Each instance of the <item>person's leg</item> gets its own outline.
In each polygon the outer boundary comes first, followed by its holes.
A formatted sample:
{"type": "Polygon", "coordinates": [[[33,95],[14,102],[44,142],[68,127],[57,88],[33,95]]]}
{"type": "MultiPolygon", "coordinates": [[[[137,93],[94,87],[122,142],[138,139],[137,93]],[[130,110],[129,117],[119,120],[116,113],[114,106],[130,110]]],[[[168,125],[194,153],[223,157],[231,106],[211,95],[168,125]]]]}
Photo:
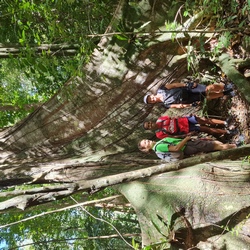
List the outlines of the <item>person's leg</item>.
{"type": "Polygon", "coordinates": [[[194,94],[198,94],[205,93],[208,86],[202,84],[198,84],[195,88],[188,89],[188,92],[194,94]]]}
{"type": "Polygon", "coordinates": [[[224,93],[223,92],[219,93],[207,92],[206,95],[207,100],[210,100],[219,98],[224,96],[224,93]]]}
{"type": "Polygon", "coordinates": [[[224,91],[224,87],[225,85],[221,83],[217,84],[211,84],[206,87],[206,92],[211,93],[220,93],[224,91]]]}
{"type": "Polygon", "coordinates": [[[226,85],[222,83],[218,83],[220,84],[211,84],[206,87],[206,98],[209,100],[216,99],[221,97],[225,95],[228,95],[232,97],[235,96],[235,92],[230,87],[226,88],[225,87],[226,85]]]}
{"type": "Polygon", "coordinates": [[[215,151],[219,151],[233,148],[235,148],[238,146],[235,144],[224,144],[221,142],[217,141],[213,141],[214,143],[214,149],[215,151]]]}
{"type": "Polygon", "coordinates": [[[184,151],[183,151],[186,156],[195,155],[195,154],[204,153],[213,152],[214,150],[214,142],[211,140],[195,139],[197,140],[189,140],[186,144],[184,151]]]}
{"type": "Polygon", "coordinates": [[[200,132],[204,132],[212,135],[222,135],[228,133],[228,131],[224,129],[214,128],[205,126],[201,125],[203,126],[200,126],[200,132]]]}
{"type": "Polygon", "coordinates": [[[237,94],[235,92],[230,90],[231,91],[226,91],[219,93],[206,93],[206,96],[207,100],[210,100],[219,98],[224,96],[225,95],[232,97],[233,97],[237,94]]]}
{"type": "Polygon", "coordinates": [[[209,124],[210,125],[226,125],[226,122],[222,120],[211,118],[200,117],[196,117],[197,123],[201,125],[209,124]]]}
{"type": "Polygon", "coordinates": [[[206,140],[199,139],[192,141],[188,141],[186,144],[186,146],[183,152],[184,152],[185,155],[188,156],[200,153],[207,153],[215,151],[219,151],[237,147],[236,144],[223,144],[222,142],[211,140],[206,140]]]}

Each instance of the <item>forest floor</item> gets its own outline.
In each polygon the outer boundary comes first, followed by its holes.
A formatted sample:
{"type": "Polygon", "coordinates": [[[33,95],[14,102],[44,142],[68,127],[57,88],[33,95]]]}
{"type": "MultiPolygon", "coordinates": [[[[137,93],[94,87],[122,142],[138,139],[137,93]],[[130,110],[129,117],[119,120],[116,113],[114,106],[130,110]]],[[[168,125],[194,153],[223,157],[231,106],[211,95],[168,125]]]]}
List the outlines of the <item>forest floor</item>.
{"type": "MultiPolygon", "coordinates": [[[[226,117],[231,116],[233,117],[232,121],[231,126],[234,130],[234,128],[238,131],[236,135],[232,137],[232,141],[238,141],[240,138],[243,139],[245,144],[250,143],[250,109],[249,104],[246,100],[244,96],[244,93],[241,93],[237,88],[237,83],[235,83],[235,86],[234,91],[236,95],[234,97],[230,98],[226,97],[224,101],[222,97],[220,108],[221,106],[222,112],[222,116],[226,117]]],[[[234,53],[234,51],[231,51],[231,55],[235,58],[241,58],[246,57],[250,58],[250,53],[244,55],[244,56],[237,52],[241,51],[236,49],[237,53],[234,53]]],[[[245,77],[248,73],[249,75],[248,69],[245,73],[245,77]]]]}
{"type": "MultiPolygon", "coordinates": [[[[221,138],[223,142],[236,142],[243,139],[245,144],[250,143],[250,111],[249,104],[246,100],[243,93],[240,92],[237,88],[237,82],[234,82],[234,88],[235,96],[232,97],[226,96],[217,100],[214,100],[207,103],[206,111],[205,112],[208,116],[220,119],[225,119],[229,117],[233,118],[229,129],[234,129],[238,132],[233,136],[225,136],[221,138]]],[[[249,37],[237,34],[232,38],[230,46],[223,51],[229,54],[231,58],[240,59],[250,59],[250,41],[249,37]]],[[[222,82],[226,84],[230,82],[230,79],[227,79],[227,77],[221,73],[220,80],[217,82],[222,82]]],[[[210,42],[210,48],[216,47],[218,44],[218,40],[213,38],[210,42]]],[[[244,73],[245,77],[250,77],[250,70],[246,69],[244,73]]]]}
{"type": "MultiPolygon", "coordinates": [[[[232,119],[230,124],[229,129],[234,129],[238,132],[233,136],[225,136],[221,138],[223,142],[236,142],[243,139],[245,145],[246,144],[250,143],[250,109],[249,104],[246,100],[243,93],[240,92],[237,88],[237,82],[234,82],[234,88],[235,96],[232,97],[226,96],[217,100],[209,101],[212,103],[208,103],[206,112],[209,116],[220,119],[225,119],[231,117],[232,119]]],[[[231,45],[231,49],[227,50],[231,57],[239,59],[239,58],[244,59],[250,58],[250,52],[245,52],[250,50],[243,47],[240,41],[236,46],[231,45]]],[[[231,81],[225,76],[223,76],[220,82],[224,82],[226,84],[231,81]]],[[[244,73],[245,77],[249,76],[250,70],[246,70],[244,73]]]]}
{"type": "Polygon", "coordinates": [[[233,97],[231,101],[231,106],[229,110],[228,110],[232,115],[234,117],[233,122],[233,126],[238,129],[239,132],[237,134],[234,139],[237,140],[238,140],[240,135],[243,135],[244,141],[245,143],[249,143],[250,141],[249,135],[250,129],[250,114],[249,105],[245,100],[243,95],[236,90],[236,96],[233,97]]]}
{"type": "Polygon", "coordinates": [[[220,109],[221,113],[221,118],[227,118],[231,117],[232,119],[228,128],[236,131],[236,134],[234,136],[225,138],[226,139],[225,143],[228,139],[230,143],[231,142],[236,142],[244,139],[244,143],[249,143],[250,141],[249,134],[250,136],[250,111],[248,102],[246,101],[244,97],[237,89],[237,87],[236,86],[234,92],[235,90],[236,95],[234,97],[230,98],[227,97],[222,99],[217,107],[220,109]]]}

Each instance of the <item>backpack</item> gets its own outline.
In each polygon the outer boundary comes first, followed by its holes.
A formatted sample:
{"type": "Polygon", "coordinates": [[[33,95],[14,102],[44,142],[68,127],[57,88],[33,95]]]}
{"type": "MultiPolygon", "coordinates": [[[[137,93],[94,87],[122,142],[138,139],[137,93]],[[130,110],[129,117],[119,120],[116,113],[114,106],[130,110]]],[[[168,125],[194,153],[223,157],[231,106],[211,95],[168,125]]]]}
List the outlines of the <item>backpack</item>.
{"type": "Polygon", "coordinates": [[[175,162],[182,159],[183,157],[183,153],[182,151],[174,152],[163,152],[157,151],[157,146],[162,143],[164,143],[170,145],[172,144],[165,141],[162,141],[160,142],[156,145],[155,149],[154,149],[156,154],[158,157],[159,158],[167,162],[175,162]]]}

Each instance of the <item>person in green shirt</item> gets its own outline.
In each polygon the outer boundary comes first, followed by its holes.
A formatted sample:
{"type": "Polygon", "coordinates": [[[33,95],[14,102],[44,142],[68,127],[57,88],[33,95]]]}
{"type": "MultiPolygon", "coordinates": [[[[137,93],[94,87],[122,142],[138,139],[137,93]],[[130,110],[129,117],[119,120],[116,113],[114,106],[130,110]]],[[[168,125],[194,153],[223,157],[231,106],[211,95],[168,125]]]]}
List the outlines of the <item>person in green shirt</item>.
{"type": "Polygon", "coordinates": [[[146,139],[141,140],[138,144],[139,149],[144,152],[148,152],[152,150],[156,153],[159,158],[169,161],[173,161],[189,156],[201,153],[206,153],[215,151],[219,151],[238,147],[237,144],[224,144],[221,142],[216,140],[202,139],[194,139],[190,136],[188,136],[183,139],[179,138],[174,138],[168,137],[163,139],[158,142],[146,139]]]}

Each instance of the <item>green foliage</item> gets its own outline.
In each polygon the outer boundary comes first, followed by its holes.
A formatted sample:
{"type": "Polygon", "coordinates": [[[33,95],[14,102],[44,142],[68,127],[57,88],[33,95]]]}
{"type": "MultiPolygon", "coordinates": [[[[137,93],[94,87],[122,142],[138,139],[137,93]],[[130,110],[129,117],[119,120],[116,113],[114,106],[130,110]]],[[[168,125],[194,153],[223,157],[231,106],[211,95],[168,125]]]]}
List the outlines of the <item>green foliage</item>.
{"type": "Polygon", "coordinates": [[[243,163],[248,163],[249,165],[250,161],[250,155],[248,156],[247,156],[243,159],[242,163],[245,164],[243,163]]]}
{"type": "MultiPolygon", "coordinates": [[[[1,62],[2,66],[0,70],[1,79],[0,96],[1,106],[8,105],[19,108],[12,112],[7,110],[0,113],[0,127],[9,126],[27,115],[32,110],[26,110],[25,105],[44,102],[57,92],[60,88],[71,76],[82,75],[81,69],[84,63],[88,62],[90,54],[100,38],[94,37],[86,39],[87,35],[103,33],[112,18],[112,8],[118,2],[113,0],[102,1],[98,0],[89,1],[71,0],[36,0],[32,1],[26,0],[17,0],[11,1],[7,0],[0,3],[1,9],[0,21],[1,43],[8,45],[18,44],[22,46],[20,55],[16,59],[14,56],[1,62]],[[55,56],[63,47],[59,47],[55,52],[50,49],[37,54],[35,47],[43,44],[75,44],[78,49],[74,56],[55,56]]],[[[123,249],[127,247],[121,239],[87,240],[88,237],[113,234],[113,229],[105,223],[94,218],[102,218],[110,222],[122,233],[140,232],[139,227],[133,211],[119,212],[113,210],[99,209],[90,207],[87,211],[91,212],[94,217],[89,216],[79,209],[74,209],[56,214],[48,215],[1,230],[0,240],[7,243],[8,247],[18,247],[29,243],[26,239],[30,239],[32,243],[36,242],[32,249],[108,249],[123,249]]],[[[237,11],[236,2],[226,3],[220,0],[202,1],[185,1],[186,7],[184,11],[184,17],[192,15],[199,11],[204,11],[204,16],[209,15],[216,17],[217,28],[228,28],[234,25],[237,11]],[[225,4],[229,4],[230,8],[226,8],[225,4]]],[[[52,207],[46,206],[46,208],[19,213],[8,212],[1,216],[0,221],[1,225],[26,218],[45,211],[52,210],[52,207]]],[[[200,60],[196,53],[205,52],[203,39],[200,39],[200,49],[189,43],[189,67],[195,69],[196,60],[200,60]]],[[[219,46],[212,52],[217,55],[223,48],[228,46],[232,33],[226,32],[219,39],[219,46]]],[[[167,30],[175,30],[181,25],[176,22],[165,21],[167,30]]],[[[104,194],[99,192],[92,198],[96,199],[113,194],[113,190],[107,189],[104,194]]],[[[129,37],[124,34],[115,36],[119,41],[128,41],[129,37]]],[[[131,242],[135,249],[139,249],[139,244],[134,237],[131,242]]],[[[246,4],[242,9],[242,16],[246,15],[249,6],[246,4]]],[[[238,27],[243,27],[246,21],[241,19],[238,27]]],[[[130,1],[129,4],[137,8],[136,1],[130,1]]],[[[61,202],[54,202],[53,207],[61,206],[61,202]]],[[[75,196],[77,200],[81,201],[81,196],[75,196]]],[[[154,248],[147,245],[144,250],[154,248]]],[[[117,30],[123,32],[123,26],[117,30]]],[[[71,204],[70,199],[64,202],[71,204]]]]}
{"type": "Polygon", "coordinates": [[[202,1],[198,0],[194,1],[189,1],[189,0],[185,2],[185,7],[183,11],[183,17],[191,17],[199,13],[205,18],[201,19],[200,23],[191,29],[203,30],[203,28],[215,30],[214,34],[214,38],[217,39],[217,43],[212,48],[212,49],[209,55],[204,48],[205,44],[204,41],[206,40],[202,33],[200,39],[198,47],[190,41],[188,52],[188,67],[194,71],[192,72],[197,72],[196,67],[199,61],[203,57],[209,57],[214,58],[221,54],[225,49],[225,48],[229,48],[233,40],[236,35],[240,30],[244,31],[244,29],[248,27],[248,16],[250,8],[249,1],[243,1],[240,5],[234,0],[229,1],[219,0],[208,0],[202,1]]]}
{"type": "Polygon", "coordinates": [[[141,249],[140,248],[140,247],[138,243],[136,242],[134,238],[132,240],[132,245],[135,250],[141,249]]]}
{"type": "Polygon", "coordinates": [[[1,4],[1,12],[2,10],[1,21],[5,23],[1,27],[0,32],[5,31],[5,36],[1,39],[3,43],[8,42],[15,43],[19,42],[24,45],[29,44],[53,43],[78,42],[87,34],[96,33],[101,33],[107,26],[109,24],[112,12],[112,6],[117,2],[111,0],[103,1],[99,1],[95,0],[90,2],[88,1],[73,0],[67,1],[62,0],[52,1],[43,1],[37,0],[33,1],[25,0],[20,1],[7,1],[1,4]]]}
{"type": "Polygon", "coordinates": [[[250,214],[248,214],[245,218],[245,219],[241,221],[238,225],[234,227],[230,227],[229,225],[222,225],[221,228],[226,231],[231,233],[233,237],[234,236],[239,236],[239,235],[242,230],[242,229],[249,218],[250,216],[250,214]]]}
{"type": "MultiPolygon", "coordinates": [[[[226,12],[231,13],[236,13],[238,9],[239,5],[236,1],[232,0],[228,1],[220,0],[207,0],[199,1],[201,0],[191,1],[189,0],[185,2],[185,16],[187,16],[189,12],[191,16],[192,15],[200,11],[204,11],[204,16],[210,15],[208,16],[216,16],[221,18],[225,17],[226,12]]],[[[245,2],[246,6],[248,4],[246,0],[245,2]]]]}
{"type": "Polygon", "coordinates": [[[69,78],[75,76],[83,76],[82,67],[89,59],[90,55],[98,42],[100,37],[94,37],[86,39],[87,35],[103,33],[110,22],[116,1],[112,0],[105,0],[101,1],[97,0],[92,1],[68,0],[44,1],[38,0],[32,1],[26,0],[4,1],[0,3],[1,11],[0,19],[1,23],[0,30],[0,46],[6,48],[13,48],[14,51],[21,50],[17,58],[15,54],[10,54],[8,59],[2,59],[0,72],[1,78],[1,83],[0,96],[1,106],[9,105],[15,107],[14,111],[6,110],[0,111],[0,127],[10,126],[27,115],[32,109],[27,110],[27,104],[44,102],[54,95],[69,78]],[[72,52],[72,45],[75,51],[73,55],[68,55],[64,49],[66,44],[72,52]],[[46,45],[48,50],[37,51],[37,46],[46,45]],[[52,50],[52,46],[59,44],[59,46],[52,50]]]}
{"type": "MultiPolygon", "coordinates": [[[[2,229],[0,236],[0,244],[7,244],[6,250],[12,248],[16,247],[20,249],[26,245],[30,247],[29,249],[77,249],[130,249],[120,237],[116,238],[110,238],[102,239],[97,236],[106,236],[116,234],[116,231],[106,223],[104,221],[111,223],[121,234],[130,233],[140,233],[139,225],[134,212],[132,209],[122,211],[114,209],[97,208],[92,206],[85,208],[89,213],[84,212],[80,207],[56,213],[46,215],[2,229]],[[100,221],[94,218],[100,218],[100,221]],[[91,216],[87,213],[93,214],[91,216]]],[[[76,204],[70,199],[66,199],[62,201],[57,201],[52,204],[44,206],[24,212],[14,211],[6,212],[5,215],[0,217],[0,224],[2,225],[21,220],[47,211],[51,211],[62,206],[76,204]]],[[[98,193],[97,197],[93,195],[92,199],[102,198],[114,193],[114,190],[108,189],[98,193]]],[[[79,194],[74,196],[75,201],[82,202],[84,198],[83,194],[79,194]]],[[[127,238],[128,243],[133,240],[127,238]]]]}
{"type": "MultiPolygon", "coordinates": [[[[165,24],[167,30],[170,31],[172,30],[173,31],[177,30],[180,26],[177,22],[173,21],[175,22],[172,22],[166,21],[165,24]]],[[[172,37],[173,42],[176,37],[177,33],[174,32],[171,34],[172,37]]]]}

